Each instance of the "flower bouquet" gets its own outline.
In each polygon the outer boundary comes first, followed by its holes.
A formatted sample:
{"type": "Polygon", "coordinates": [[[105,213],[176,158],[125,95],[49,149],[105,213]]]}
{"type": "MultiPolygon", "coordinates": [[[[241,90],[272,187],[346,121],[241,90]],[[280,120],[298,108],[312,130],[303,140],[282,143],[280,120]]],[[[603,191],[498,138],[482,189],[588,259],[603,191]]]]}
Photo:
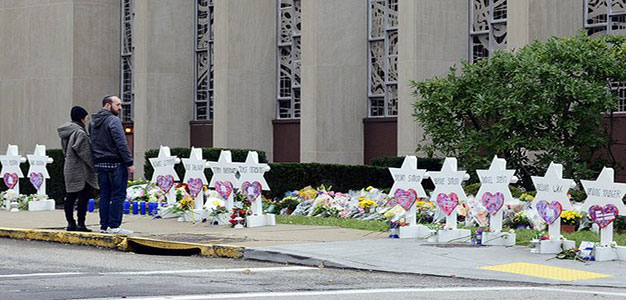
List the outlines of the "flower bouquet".
{"type": "Polygon", "coordinates": [[[561,228],[563,232],[574,232],[577,228],[581,220],[582,220],[583,216],[582,214],[576,211],[572,210],[564,210],[561,215],[561,228]]]}

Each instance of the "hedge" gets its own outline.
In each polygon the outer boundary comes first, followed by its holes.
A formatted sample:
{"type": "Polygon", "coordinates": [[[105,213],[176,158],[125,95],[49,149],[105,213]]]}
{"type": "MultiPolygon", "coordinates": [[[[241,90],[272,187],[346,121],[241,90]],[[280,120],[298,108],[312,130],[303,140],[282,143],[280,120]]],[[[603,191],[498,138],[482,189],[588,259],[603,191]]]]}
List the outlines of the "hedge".
{"type": "MultiPolygon", "coordinates": [[[[315,187],[320,185],[331,186],[333,190],[343,192],[360,189],[371,186],[383,189],[391,188],[393,180],[387,167],[376,166],[308,163],[270,163],[271,170],[265,174],[265,178],[272,190],[264,195],[272,198],[281,197],[288,191],[298,190],[310,185],[315,187]]],[[[146,151],[145,157],[146,161],[144,176],[148,179],[152,177],[153,171],[148,159],[158,156],[158,149],[146,151]]],[[[203,148],[203,158],[208,160],[215,161],[219,158],[219,154],[222,149],[212,148],[203,148]]],[[[244,162],[249,150],[231,150],[234,162],[244,162]]],[[[180,157],[189,157],[190,148],[171,148],[171,154],[180,157]]],[[[428,160],[430,167],[425,163],[419,167],[425,167],[429,170],[441,170],[441,160],[428,160]]],[[[180,164],[174,168],[180,178],[184,178],[184,167],[180,164]]],[[[433,189],[434,187],[431,181],[427,179],[422,182],[425,189],[433,189]]],[[[259,158],[260,162],[266,162],[265,152],[259,152],[259,158]]],[[[211,169],[205,169],[206,178],[211,178],[212,174],[211,169]]]]}
{"type": "MultiPolygon", "coordinates": [[[[46,191],[49,198],[54,199],[57,204],[63,204],[65,197],[65,190],[63,170],[64,156],[61,149],[49,149],[45,152],[49,157],[53,158],[54,162],[46,166],[50,177],[46,182],[46,191]]],[[[36,191],[28,177],[29,161],[20,165],[21,170],[25,177],[19,180],[20,186],[20,194],[34,194],[36,191]]],[[[0,186],[0,191],[5,191],[7,188],[3,182],[0,186]]]]}
{"type": "MultiPolygon", "coordinates": [[[[400,168],[404,160],[404,157],[380,157],[372,160],[371,163],[372,166],[387,167],[391,167],[400,168]]],[[[442,168],[443,163],[442,159],[434,158],[418,158],[418,169],[425,169],[429,171],[438,171],[442,168]]]]}

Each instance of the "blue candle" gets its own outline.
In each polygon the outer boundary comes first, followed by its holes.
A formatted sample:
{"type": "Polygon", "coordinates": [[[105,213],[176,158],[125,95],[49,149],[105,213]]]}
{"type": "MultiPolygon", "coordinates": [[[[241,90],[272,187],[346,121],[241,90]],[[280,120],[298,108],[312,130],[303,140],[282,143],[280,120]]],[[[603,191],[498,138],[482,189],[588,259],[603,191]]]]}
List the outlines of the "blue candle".
{"type": "Polygon", "coordinates": [[[138,204],[140,204],[140,213],[141,215],[145,215],[146,213],[146,202],[142,201],[138,204]]]}
{"type": "Polygon", "coordinates": [[[125,200],[123,204],[123,213],[125,214],[129,214],[130,212],[130,202],[127,200],[125,200]]]}
{"type": "Polygon", "coordinates": [[[148,214],[152,216],[157,214],[157,207],[158,207],[156,202],[149,202],[148,205],[148,214]]]}
{"type": "Polygon", "coordinates": [[[132,213],[134,214],[138,214],[139,208],[138,203],[137,201],[133,201],[132,206],[132,213]]]}
{"type": "Polygon", "coordinates": [[[88,202],[88,208],[87,208],[89,212],[93,212],[95,209],[95,200],[93,199],[89,199],[88,202]]]}

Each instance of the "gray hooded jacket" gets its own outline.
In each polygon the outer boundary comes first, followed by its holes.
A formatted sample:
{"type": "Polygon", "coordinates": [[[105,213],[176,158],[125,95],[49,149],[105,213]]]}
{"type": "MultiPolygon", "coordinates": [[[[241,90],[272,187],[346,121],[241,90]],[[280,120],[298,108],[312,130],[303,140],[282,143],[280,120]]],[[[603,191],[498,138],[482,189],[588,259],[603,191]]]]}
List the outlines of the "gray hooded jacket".
{"type": "Polygon", "coordinates": [[[92,115],[92,120],[90,128],[94,163],[122,163],[128,166],[133,166],[133,159],[130,152],[122,125],[121,120],[110,111],[103,109],[96,114],[92,115]]]}
{"type": "Polygon", "coordinates": [[[65,157],[64,170],[65,184],[67,193],[79,192],[85,188],[85,182],[94,188],[98,188],[97,178],[93,164],[91,147],[88,135],[83,126],[75,122],[68,122],[57,128],[61,143],[63,152],[65,157]]]}

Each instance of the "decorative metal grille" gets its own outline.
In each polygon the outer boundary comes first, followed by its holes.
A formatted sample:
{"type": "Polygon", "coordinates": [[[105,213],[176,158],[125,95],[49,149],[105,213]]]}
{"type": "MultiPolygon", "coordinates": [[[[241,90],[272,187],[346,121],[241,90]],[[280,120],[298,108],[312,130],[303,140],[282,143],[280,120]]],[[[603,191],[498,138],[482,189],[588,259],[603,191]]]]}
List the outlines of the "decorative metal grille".
{"type": "Polygon", "coordinates": [[[507,46],[507,0],[470,0],[470,47],[469,59],[471,63],[489,57],[496,50],[500,49],[504,50],[507,46]]]}
{"type": "Polygon", "coordinates": [[[369,117],[382,117],[397,116],[398,112],[398,70],[397,66],[398,58],[398,0],[369,0],[368,11],[368,99],[368,113],[369,117]]]}
{"type": "Polygon", "coordinates": [[[196,0],[195,5],[195,65],[194,78],[195,86],[194,113],[194,120],[213,120],[214,77],[214,50],[213,39],[214,9],[213,0],[196,0]]]}
{"type": "Polygon", "coordinates": [[[277,95],[277,119],[299,119],[301,114],[301,98],[300,94],[301,82],[301,0],[277,0],[278,44],[277,50],[278,54],[277,95]]]}
{"type": "Polygon", "coordinates": [[[121,119],[125,122],[133,122],[133,117],[134,84],[134,78],[133,74],[134,66],[133,52],[134,48],[133,43],[135,10],[134,4],[134,0],[121,0],[121,41],[120,64],[120,68],[121,72],[120,77],[120,97],[122,104],[122,112],[121,119]]]}
{"type": "MultiPolygon", "coordinates": [[[[584,9],[585,29],[590,37],[596,37],[607,34],[620,35],[626,35],[626,0],[584,0],[584,9]]],[[[626,112],[626,82],[617,82],[615,81],[610,83],[610,90],[617,95],[618,101],[616,111],[621,112],[626,112]]]]}

